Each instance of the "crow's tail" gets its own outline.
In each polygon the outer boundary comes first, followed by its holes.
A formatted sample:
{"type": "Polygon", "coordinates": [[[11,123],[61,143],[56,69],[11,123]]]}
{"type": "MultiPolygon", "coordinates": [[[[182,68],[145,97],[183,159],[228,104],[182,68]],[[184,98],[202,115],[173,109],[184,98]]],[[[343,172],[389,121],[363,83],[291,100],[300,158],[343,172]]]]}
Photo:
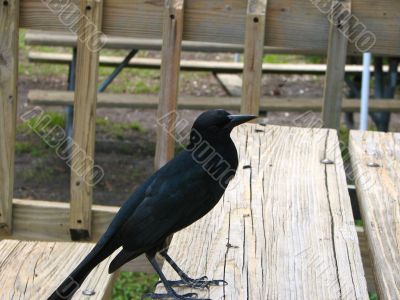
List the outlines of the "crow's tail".
{"type": "Polygon", "coordinates": [[[86,278],[95,267],[106,258],[114,252],[115,248],[113,247],[101,247],[100,245],[96,245],[93,249],[79,265],[75,269],[61,284],[57,289],[47,300],[67,300],[71,299],[74,294],[79,288],[86,278]]]}

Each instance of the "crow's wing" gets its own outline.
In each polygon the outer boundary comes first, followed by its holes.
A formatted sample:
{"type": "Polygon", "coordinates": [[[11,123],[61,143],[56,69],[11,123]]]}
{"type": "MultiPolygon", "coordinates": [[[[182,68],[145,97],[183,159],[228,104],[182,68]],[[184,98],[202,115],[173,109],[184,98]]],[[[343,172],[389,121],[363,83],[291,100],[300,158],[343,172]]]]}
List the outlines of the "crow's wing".
{"type": "Polygon", "coordinates": [[[179,164],[171,164],[170,168],[160,173],[149,186],[145,193],[145,198],[136,209],[132,215],[124,225],[119,233],[124,248],[131,251],[140,249],[144,251],[156,246],[168,236],[180,229],[189,225],[200,218],[211,209],[210,203],[220,198],[223,192],[215,192],[213,180],[200,166],[192,160],[182,159],[179,164]]]}

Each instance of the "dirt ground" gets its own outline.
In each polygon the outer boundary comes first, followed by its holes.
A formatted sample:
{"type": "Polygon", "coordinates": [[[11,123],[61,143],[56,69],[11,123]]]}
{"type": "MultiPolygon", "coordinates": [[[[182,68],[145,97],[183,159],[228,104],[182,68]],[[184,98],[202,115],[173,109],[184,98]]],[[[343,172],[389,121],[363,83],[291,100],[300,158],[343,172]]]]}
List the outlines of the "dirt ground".
{"type": "MultiPolygon", "coordinates": [[[[103,179],[94,189],[94,203],[106,205],[121,205],[135,188],[148,176],[153,172],[153,162],[155,143],[156,110],[122,109],[98,109],[97,113],[99,117],[112,123],[125,124],[134,122],[141,125],[139,130],[124,129],[117,139],[105,131],[97,130],[95,162],[104,169],[105,175],[103,179]]],[[[32,151],[17,151],[15,163],[16,168],[14,193],[16,198],[48,200],[53,201],[69,201],[69,171],[64,161],[58,158],[53,149],[46,149],[36,156],[32,151]]],[[[309,76],[290,76],[264,75],[263,80],[262,94],[267,96],[282,97],[322,97],[323,77],[309,76]]],[[[27,92],[31,89],[49,89],[66,90],[66,75],[38,78],[22,75],[19,82],[19,101],[18,116],[31,108],[27,103],[27,92]]],[[[181,95],[194,95],[198,96],[211,95],[224,96],[225,92],[211,74],[202,74],[202,76],[182,76],[180,84],[181,95]]],[[[265,118],[267,124],[285,125],[294,126],[294,122],[300,115],[299,113],[269,113],[265,118]]],[[[184,54],[185,59],[233,60],[232,56],[227,55],[193,54],[184,54]]],[[[17,141],[37,144],[41,143],[40,139],[31,132],[18,133],[17,141]]],[[[192,122],[202,111],[196,111],[182,110],[180,117],[192,122]]],[[[400,114],[392,114],[391,131],[400,131],[400,114]]],[[[63,112],[63,108],[57,107],[42,107],[46,111],[54,111],[63,112]]],[[[128,79],[133,82],[141,79],[139,74],[128,79]]],[[[150,52],[149,56],[158,56],[150,52]]],[[[159,77],[151,80],[158,81],[159,77]]]]}

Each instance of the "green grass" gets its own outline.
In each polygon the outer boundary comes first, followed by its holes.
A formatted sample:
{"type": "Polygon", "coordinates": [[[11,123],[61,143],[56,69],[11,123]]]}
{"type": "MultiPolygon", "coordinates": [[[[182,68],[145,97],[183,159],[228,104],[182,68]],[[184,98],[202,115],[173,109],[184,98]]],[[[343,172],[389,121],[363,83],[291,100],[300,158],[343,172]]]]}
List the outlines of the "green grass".
{"type": "Polygon", "coordinates": [[[68,65],[52,64],[44,64],[30,63],[28,60],[28,54],[30,50],[41,52],[62,52],[67,53],[72,51],[68,48],[58,47],[34,46],[27,46],[25,43],[25,36],[26,30],[21,29],[19,33],[19,54],[20,58],[19,69],[19,75],[23,75],[28,76],[32,78],[52,76],[68,76],[68,65]]]}
{"type": "Polygon", "coordinates": [[[379,299],[377,294],[375,293],[369,293],[369,299],[372,300],[378,300],[379,299]]]}
{"type": "Polygon", "coordinates": [[[34,157],[39,157],[43,156],[46,152],[46,146],[44,145],[39,144],[39,145],[33,143],[27,142],[16,142],[15,146],[15,150],[17,154],[30,154],[34,157]]]}
{"type": "Polygon", "coordinates": [[[41,130],[48,131],[56,126],[64,128],[66,123],[65,119],[65,115],[61,113],[49,111],[40,116],[34,117],[25,122],[18,125],[17,130],[17,134],[26,134],[33,130],[41,130]]]}
{"type": "Polygon", "coordinates": [[[114,286],[112,294],[112,300],[137,300],[141,299],[141,295],[154,291],[154,286],[158,279],[158,276],[154,275],[148,275],[141,273],[121,272],[114,286]]]}
{"type": "MultiPolygon", "coordinates": [[[[37,135],[39,132],[41,136],[46,136],[46,142],[50,142],[53,140],[47,140],[52,138],[55,133],[54,129],[56,125],[64,130],[66,124],[65,117],[63,113],[49,111],[40,116],[34,117],[25,122],[21,123],[17,126],[17,134],[30,137],[29,141],[17,142],[15,146],[17,154],[30,154],[35,157],[39,157],[45,155],[50,146],[39,138],[37,135]]],[[[98,117],[96,120],[96,128],[98,132],[106,135],[114,139],[123,140],[133,131],[141,133],[145,131],[141,124],[136,121],[128,123],[116,123],[104,118],[98,117]]]]}
{"type": "Polygon", "coordinates": [[[363,227],[364,225],[363,221],[359,219],[355,219],[355,225],[358,226],[363,227]]]}
{"type": "Polygon", "coordinates": [[[123,123],[115,123],[110,121],[110,120],[103,118],[97,118],[96,120],[96,124],[98,132],[105,134],[111,135],[112,138],[117,138],[115,139],[123,140],[126,131],[132,130],[140,132],[144,132],[143,128],[139,122],[123,123]]]}
{"type": "Polygon", "coordinates": [[[267,54],[269,55],[265,55],[263,59],[263,63],[273,63],[271,64],[278,63],[314,63],[312,64],[321,63],[325,63],[325,58],[321,56],[311,55],[289,55],[271,54],[267,54]]]}
{"type": "MultiPolygon", "coordinates": [[[[28,61],[28,53],[31,51],[53,53],[71,53],[71,48],[59,47],[37,46],[27,46],[25,43],[25,36],[26,30],[21,29],[19,37],[19,50],[20,56],[19,71],[19,75],[24,75],[30,78],[35,79],[50,77],[63,77],[66,81],[68,74],[68,65],[41,63],[32,63],[28,61]]],[[[137,94],[141,93],[146,94],[155,94],[159,92],[160,86],[159,80],[160,74],[159,70],[133,69],[129,68],[125,68],[112,83],[107,89],[107,92],[118,93],[126,93],[137,94]]],[[[112,67],[99,67],[99,83],[103,82],[115,69],[112,67]]],[[[102,50],[101,55],[121,56],[125,56],[128,52],[125,50],[102,50]]]]}

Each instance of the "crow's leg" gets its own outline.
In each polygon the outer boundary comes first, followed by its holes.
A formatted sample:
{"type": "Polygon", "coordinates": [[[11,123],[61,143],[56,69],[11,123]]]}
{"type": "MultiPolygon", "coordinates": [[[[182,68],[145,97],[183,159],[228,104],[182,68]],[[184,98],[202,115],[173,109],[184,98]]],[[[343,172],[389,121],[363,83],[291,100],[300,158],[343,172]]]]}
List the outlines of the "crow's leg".
{"type": "MultiPolygon", "coordinates": [[[[219,286],[225,285],[228,283],[226,281],[222,280],[208,280],[207,276],[204,276],[197,279],[193,279],[188,276],[173,260],[167,253],[166,251],[161,251],[160,253],[166,260],[180,277],[181,279],[182,280],[172,281],[168,281],[171,286],[187,286],[193,288],[208,288],[211,286],[219,286]]],[[[161,283],[161,281],[160,280],[157,284],[161,283]]]]}
{"type": "Polygon", "coordinates": [[[142,295],[142,299],[150,298],[153,299],[170,299],[170,298],[182,300],[211,300],[209,299],[198,299],[196,293],[190,293],[182,295],[177,294],[168,281],[162,271],[158,263],[155,258],[155,256],[153,253],[152,255],[146,254],[146,256],[153,267],[159,276],[164,285],[167,292],[166,294],[150,293],[142,295]]]}

